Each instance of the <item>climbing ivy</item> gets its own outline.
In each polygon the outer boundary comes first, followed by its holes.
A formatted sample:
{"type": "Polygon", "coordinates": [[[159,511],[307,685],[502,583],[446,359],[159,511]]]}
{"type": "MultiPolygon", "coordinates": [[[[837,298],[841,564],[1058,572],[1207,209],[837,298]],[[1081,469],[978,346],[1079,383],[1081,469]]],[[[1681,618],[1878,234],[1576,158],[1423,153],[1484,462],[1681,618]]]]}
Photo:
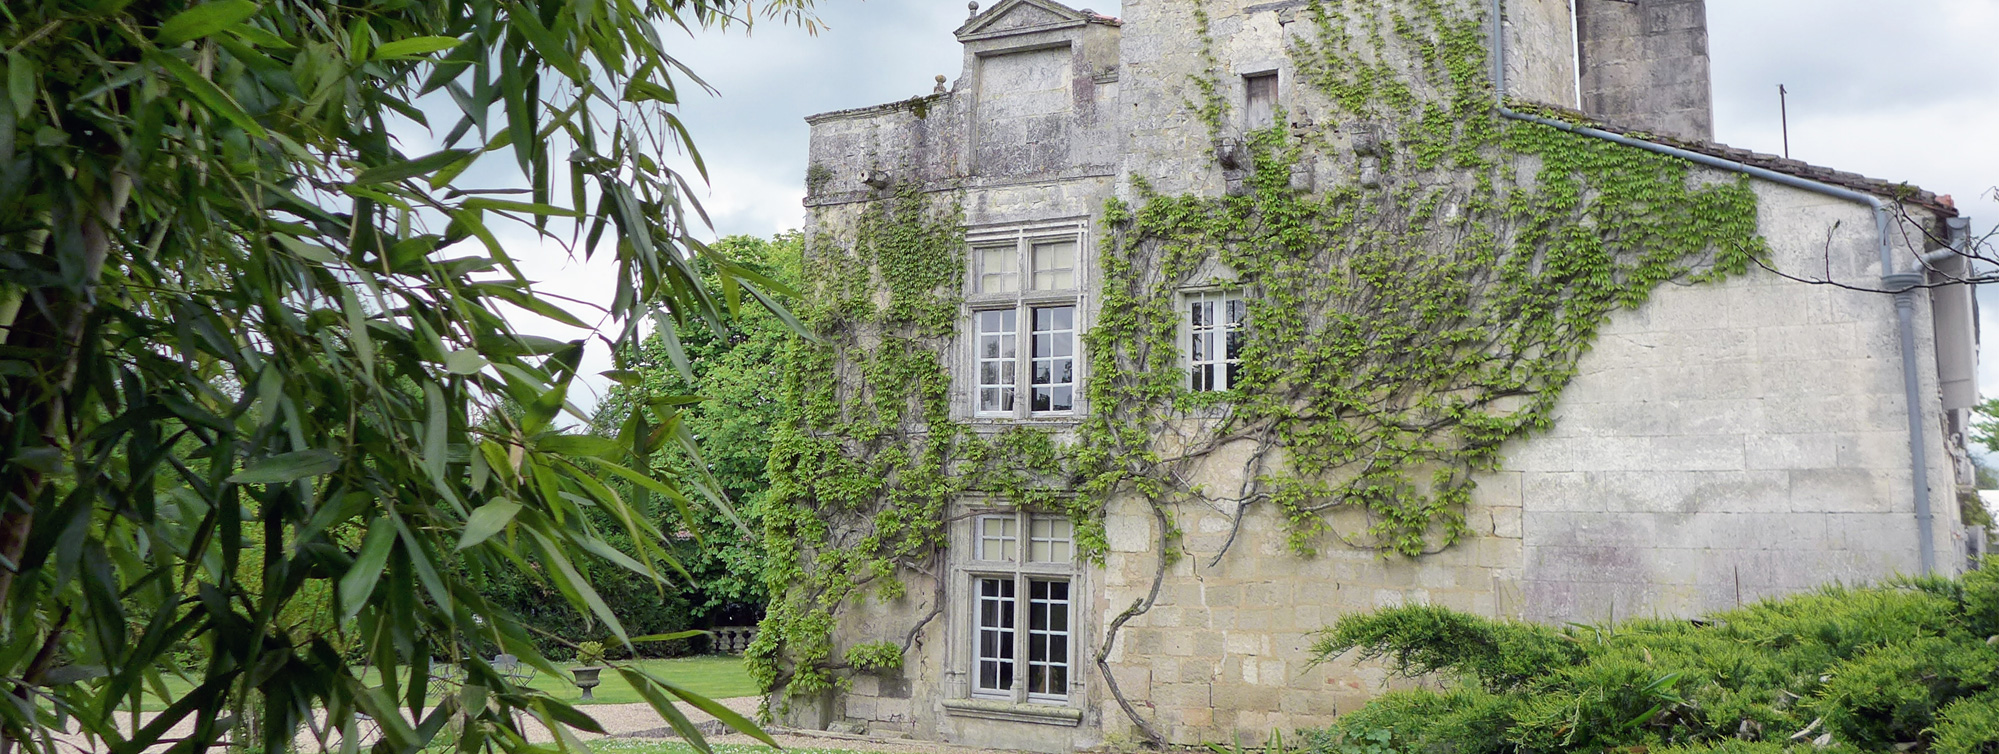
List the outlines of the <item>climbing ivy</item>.
{"type": "MultiPolygon", "coordinates": [[[[1307,555],[1330,540],[1395,556],[1421,556],[1459,539],[1477,473],[1495,468],[1504,442],[1550,426],[1554,404],[1605,320],[1666,282],[1699,283],[1739,273],[1764,252],[1748,183],[1698,181],[1685,162],[1496,116],[1481,4],[1464,0],[1313,0],[1303,10],[1313,32],[1292,45],[1296,90],[1322,122],[1294,128],[1282,112],[1277,126],[1247,135],[1239,190],[1222,197],[1163,194],[1135,176],[1130,200],[1107,203],[1095,324],[1085,336],[1087,414],[1066,443],[1041,430],[1015,429],[988,436],[952,419],[947,354],[959,317],[966,261],[958,211],[907,188],[874,202],[845,226],[830,212],[808,250],[805,327],[817,337],[793,343],[783,393],[793,415],[773,441],[770,527],[773,606],[750,656],[761,683],[799,696],[841,686],[846,672],[894,666],[880,643],[842,654],[830,638],[840,611],[856,600],[899,597],[926,579],[938,595],[892,647],[905,653],[941,608],[947,505],[971,494],[1074,517],[1085,556],[1102,557],[1104,505],[1121,496],[1150,504],[1161,534],[1161,571],[1177,554],[1177,511],[1203,505],[1235,515],[1268,504],[1288,517],[1292,549],[1307,555]],[[1189,391],[1178,345],[1182,292],[1221,271],[1249,309],[1236,389],[1222,394],[1189,391]],[[1242,463],[1239,488],[1213,491],[1188,482],[1225,447],[1242,463]],[[1295,176],[1316,176],[1316,191],[1298,191],[1295,176]]],[[[1205,68],[1185,106],[1219,143],[1231,118],[1202,0],[1193,1],[1205,68]]],[[[1109,634],[1156,599],[1157,590],[1116,617],[1109,634]]]]}
{"type": "MultiPolygon", "coordinates": [[[[1133,488],[1154,501],[1277,506],[1289,517],[1292,548],[1309,555],[1329,533],[1348,545],[1415,557],[1461,537],[1476,472],[1495,468],[1504,442],[1550,425],[1554,404],[1610,312],[1637,306],[1664,281],[1700,282],[1743,271],[1765,248],[1755,232],[1756,202],[1747,182],[1697,183],[1684,161],[1496,117],[1487,69],[1486,20],[1473,9],[1436,0],[1369,3],[1318,0],[1305,9],[1317,33],[1292,47],[1297,82],[1323,96],[1326,127],[1293,129],[1286,123],[1250,135],[1242,196],[1163,196],[1139,180],[1133,205],[1113,201],[1100,266],[1105,280],[1098,320],[1085,342],[1092,366],[1083,456],[1097,492],[1133,488]],[[1237,391],[1223,395],[1188,393],[1177,344],[1180,294],[1211,261],[1232,272],[1249,308],[1237,391]],[[1181,480],[1220,447],[1245,446],[1244,483],[1236,490],[1190,490],[1181,480]],[[1192,420],[1202,427],[1189,441],[1176,434],[1174,458],[1162,462],[1160,437],[1192,420]],[[1324,184],[1318,192],[1294,191],[1293,174],[1310,161],[1324,184]],[[1355,511],[1365,523],[1350,531],[1333,526],[1335,511],[1355,511]]],[[[1217,140],[1226,135],[1211,79],[1203,104],[1189,102],[1217,140]]],[[[1212,43],[1203,39],[1208,78],[1217,76],[1212,43]]]]}
{"type": "MultiPolygon", "coordinates": [[[[801,696],[844,685],[840,672],[899,667],[900,656],[935,613],[920,619],[901,644],[867,643],[838,653],[830,638],[838,609],[851,600],[902,597],[916,574],[930,574],[938,591],[948,504],[970,493],[1032,510],[1061,511],[1092,521],[1061,479],[1061,456],[1049,433],[1024,427],[982,435],[953,420],[949,402],[950,376],[943,360],[958,319],[965,262],[960,213],[907,187],[871,204],[849,227],[825,228],[807,244],[801,324],[813,337],[795,339],[789,347],[781,400],[791,414],[773,435],[765,537],[770,558],[765,574],[773,599],[749,656],[751,670],[763,686],[801,696]]],[[[1082,548],[1101,547],[1101,529],[1084,526],[1077,536],[1082,548]]]]}

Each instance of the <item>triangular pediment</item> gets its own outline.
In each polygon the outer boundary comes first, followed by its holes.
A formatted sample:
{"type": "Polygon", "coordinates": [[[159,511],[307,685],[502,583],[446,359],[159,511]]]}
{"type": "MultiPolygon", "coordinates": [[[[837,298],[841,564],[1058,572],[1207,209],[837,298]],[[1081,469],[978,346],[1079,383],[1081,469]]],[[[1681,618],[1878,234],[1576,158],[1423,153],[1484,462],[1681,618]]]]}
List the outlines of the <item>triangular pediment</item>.
{"type": "Polygon", "coordinates": [[[973,17],[955,33],[961,40],[977,37],[1003,36],[1010,32],[1026,32],[1085,23],[1091,18],[1083,12],[1049,0],[1001,0],[997,4],[973,17]]]}

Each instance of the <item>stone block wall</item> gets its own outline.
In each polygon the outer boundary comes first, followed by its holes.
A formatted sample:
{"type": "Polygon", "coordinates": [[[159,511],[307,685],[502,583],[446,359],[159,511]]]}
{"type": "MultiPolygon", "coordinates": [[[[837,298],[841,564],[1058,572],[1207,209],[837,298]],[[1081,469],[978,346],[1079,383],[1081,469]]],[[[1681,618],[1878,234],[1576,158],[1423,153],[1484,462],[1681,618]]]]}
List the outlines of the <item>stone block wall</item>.
{"type": "Polygon", "coordinates": [[[1570,13],[1569,0],[1508,0],[1504,7],[1507,61],[1506,66],[1507,94],[1514,98],[1573,109],[1582,109],[1578,97],[1574,26],[1570,13]]]}
{"type": "Polygon", "coordinates": [[[1688,139],[1713,140],[1713,116],[1705,0],[1576,0],[1576,22],[1580,48],[1582,110],[1612,123],[1688,139]]]}

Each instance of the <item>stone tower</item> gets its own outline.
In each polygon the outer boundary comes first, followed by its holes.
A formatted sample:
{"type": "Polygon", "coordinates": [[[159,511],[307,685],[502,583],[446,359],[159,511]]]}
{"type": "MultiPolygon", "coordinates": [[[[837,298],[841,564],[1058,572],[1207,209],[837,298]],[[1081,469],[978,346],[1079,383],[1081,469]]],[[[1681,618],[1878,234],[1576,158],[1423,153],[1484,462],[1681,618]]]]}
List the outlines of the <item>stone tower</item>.
{"type": "Polygon", "coordinates": [[[1685,139],[1713,141],[1713,115],[1705,0],[1578,0],[1575,4],[1579,46],[1581,110],[1610,123],[1685,139]]]}

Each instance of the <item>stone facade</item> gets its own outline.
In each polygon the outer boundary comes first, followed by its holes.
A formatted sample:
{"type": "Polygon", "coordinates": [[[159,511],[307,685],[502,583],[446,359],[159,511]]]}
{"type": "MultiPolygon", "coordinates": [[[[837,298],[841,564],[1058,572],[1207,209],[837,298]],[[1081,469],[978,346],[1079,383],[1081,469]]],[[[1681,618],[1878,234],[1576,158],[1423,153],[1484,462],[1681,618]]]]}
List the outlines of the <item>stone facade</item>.
{"type": "MultiPolygon", "coordinates": [[[[1800,282],[1755,270],[1717,284],[1662,286],[1643,307],[1614,314],[1560,400],[1552,430],[1508,446],[1499,470],[1480,475],[1468,517],[1473,532],[1456,545],[1413,560],[1334,546],[1308,558],[1292,554],[1282,514],[1272,508],[1185,508],[1176,514],[1185,554],[1167,565],[1154,607],[1125,624],[1103,663],[1137,713],[1176,744],[1226,740],[1326,724],[1396,683],[1380,668],[1346,662],[1311,663],[1311,634],[1345,614],[1410,603],[1436,604],[1496,617],[1585,622],[1640,616],[1691,616],[1821,584],[1864,582],[1918,570],[1907,411],[1892,296],[1800,282]]],[[[811,117],[810,233],[836,238],[850,232],[866,204],[905,184],[959,201],[969,245],[1058,236],[1077,239],[1076,331],[1095,320],[1094,262],[1107,199],[1133,200],[1138,179],[1164,194],[1223,195],[1232,185],[1189,94],[1189,77],[1206,69],[1195,8],[1204,8],[1229,119],[1249,112],[1248,78],[1275,73],[1276,94],[1297,129],[1325,110],[1293,77],[1287,46],[1307,29],[1308,0],[1124,0],[1122,21],[1040,0],[1002,0],[959,29],[966,69],[948,91],[906,102],[811,117]]],[[[1000,509],[970,499],[956,509],[942,589],[844,611],[835,645],[896,638],[920,624],[900,674],[856,676],[851,691],[791,705],[791,724],[855,727],[1006,749],[1066,751],[1136,734],[1093,661],[1112,620],[1151,591],[1161,562],[1159,522],[1145,503],[1117,500],[1106,512],[1108,551],[1101,563],[1074,566],[1070,696],[1060,703],[996,701],[973,694],[977,514],[1000,509]]],[[[1746,161],[1753,157],[1697,142],[1710,134],[1702,0],[1578,0],[1579,20],[1565,0],[1508,0],[1506,74],[1516,98],[1589,111],[1607,121],[1693,139],[1678,145],[1746,161]]],[[[1954,494],[1969,472],[1962,446],[1977,342],[1968,290],[1943,288],[1916,294],[1916,337],[1934,546],[1944,571],[1962,569],[1966,547],[1954,494]]],[[[1771,267],[1868,285],[1882,276],[1868,207],[1760,180],[1758,230],[1771,248],[1771,267]]],[[[982,416],[976,405],[973,338],[961,335],[951,363],[954,415],[983,431],[1030,422],[1064,434],[1075,422],[982,416]]],[[[1917,193],[1895,238],[1902,260],[1936,249],[1949,209],[1917,193]]],[[[1243,460],[1227,448],[1210,456],[1189,482],[1217,486],[1239,484],[1243,460]]],[[[1306,182],[1364,181],[1365,164],[1308,155],[1306,182]]],[[[1891,196],[1889,185],[1753,155],[1769,166],[1891,196]]],[[[1702,169],[1697,181],[1735,180],[1723,171],[1702,169]]],[[[959,332],[976,327],[967,308],[959,332]]]]}

